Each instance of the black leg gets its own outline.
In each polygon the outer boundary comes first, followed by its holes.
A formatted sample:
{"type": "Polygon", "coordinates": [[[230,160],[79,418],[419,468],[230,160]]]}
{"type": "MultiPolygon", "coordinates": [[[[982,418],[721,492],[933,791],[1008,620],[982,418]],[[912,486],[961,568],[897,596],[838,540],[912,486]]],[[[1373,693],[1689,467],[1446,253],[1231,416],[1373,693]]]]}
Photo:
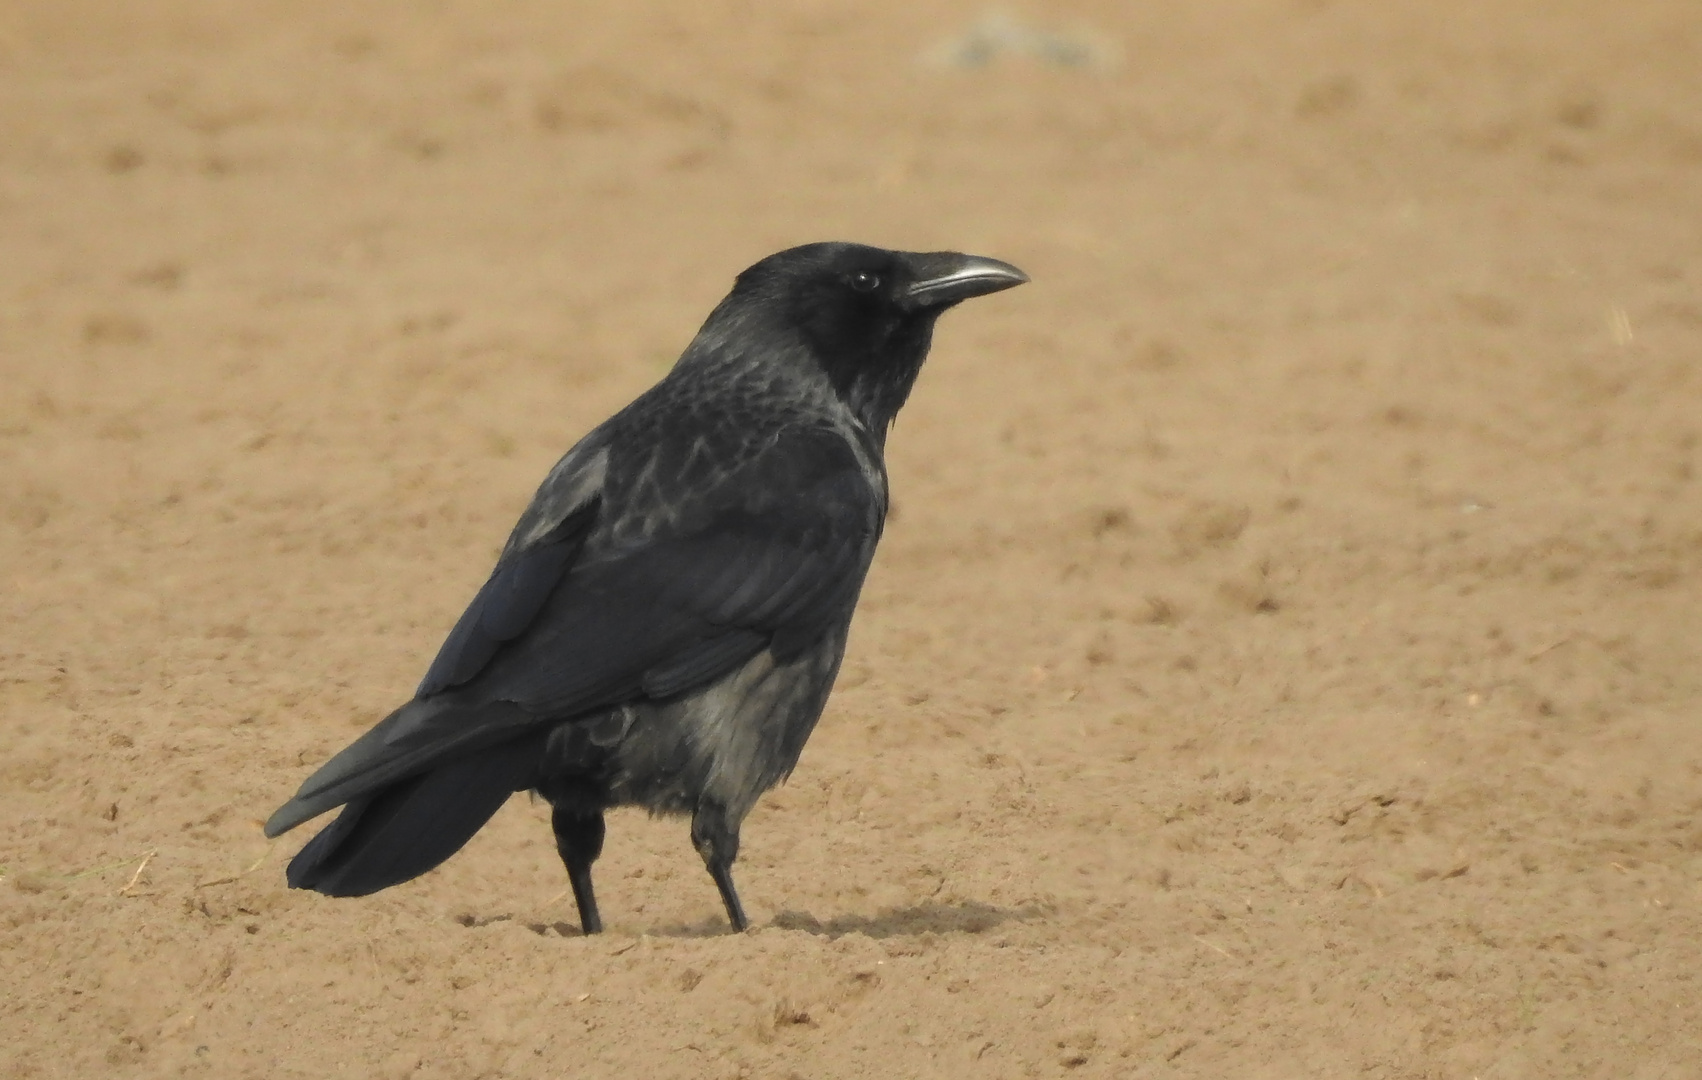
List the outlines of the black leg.
{"type": "Polygon", "coordinates": [[[588,935],[601,932],[602,926],[594,895],[591,874],[592,865],[601,853],[605,835],[605,822],[601,811],[584,812],[578,808],[556,806],[551,817],[559,853],[566,867],[581,919],[583,931],[588,935]]]}
{"type": "Polygon", "coordinates": [[[699,805],[692,822],[692,838],[694,846],[702,857],[720,892],[730,923],[736,932],[744,932],[749,925],[736,891],[731,874],[731,867],[737,856],[739,845],[738,822],[730,820],[723,806],[705,801],[699,805]]]}

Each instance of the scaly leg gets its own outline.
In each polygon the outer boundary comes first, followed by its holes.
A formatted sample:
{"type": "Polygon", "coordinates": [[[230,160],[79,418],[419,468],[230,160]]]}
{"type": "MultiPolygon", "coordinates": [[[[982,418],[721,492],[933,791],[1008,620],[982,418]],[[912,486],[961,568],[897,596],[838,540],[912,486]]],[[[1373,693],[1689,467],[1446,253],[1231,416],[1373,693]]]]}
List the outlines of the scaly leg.
{"type": "Polygon", "coordinates": [[[588,935],[601,932],[602,926],[594,895],[591,874],[592,865],[601,852],[605,836],[605,821],[601,811],[585,812],[577,807],[555,806],[551,820],[559,853],[566,867],[580,916],[584,933],[588,935]]]}
{"type": "Polygon", "coordinates": [[[749,924],[737,894],[731,874],[731,867],[737,856],[739,845],[738,822],[730,820],[725,808],[716,803],[705,801],[699,804],[692,823],[692,838],[694,846],[702,857],[721,895],[730,922],[735,932],[744,932],[749,924]]]}

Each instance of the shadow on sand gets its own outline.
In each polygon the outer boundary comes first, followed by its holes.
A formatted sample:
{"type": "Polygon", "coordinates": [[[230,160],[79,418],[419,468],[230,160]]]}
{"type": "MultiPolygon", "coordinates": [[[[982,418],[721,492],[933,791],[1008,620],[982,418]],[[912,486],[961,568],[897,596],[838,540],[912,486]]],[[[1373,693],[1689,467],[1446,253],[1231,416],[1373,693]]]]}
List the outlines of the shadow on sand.
{"type": "MultiPolygon", "coordinates": [[[[781,930],[801,931],[831,939],[856,933],[875,939],[953,933],[978,934],[1007,923],[1035,921],[1051,915],[1050,908],[1037,904],[1012,909],[974,901],[957,903],[931,902],[887,909],[873,915],[842,915],[824,921],[807,912],[788,910],[778,913],[768,925],[781,930]]],[[[731,935],[731,931],[724,917],[714,916],[692,923],[676,923],[647,931],[650,936],[666,938],[709,938],[731,935]]],[[[583,937],[576,922],[558,921],[549,923],[523,923],[536,934],[566,937],[583,937]]],[[[455,919],[463,926],[475,928],[514,919],[510,913],[479,917],[468,914],[455,919]]]]}
{"type": "Polygon", "coordinates": [[[1010,922],[1027,922],[1045,917],[1049,912],[1041,906],[1030,905],[1019,908],[1001,907],[976,901],[955,903],[931,902],[887,909],[873,915],[842,915],[823,921],[809,913],[789,910],[778,914],[771,924],[781,929],[800,930],[832,939],[853,933],[878,938],[954,933],[977,934],[1010,922]]]}
{"type": "MultiPolygon", "coordinates": [[[[950,904],[933,902],[887,909],[872,915],[840,915],[824,921],[807,912],[783,910],[767,925],[784,930],[802,931],[831,939],[850,934],[861,934],[875,939],[933,934],[960,933],[977,934],[1009,922],[1024,922],[1046,917],[1047,910],[1038,906],[1006,908],[974,901],[950,904]]],[[[723,936],[731,932],[723,918],[709,918],[700,922],[662,927],[652,932],[657,936],[693,938],[723,936]]]]}

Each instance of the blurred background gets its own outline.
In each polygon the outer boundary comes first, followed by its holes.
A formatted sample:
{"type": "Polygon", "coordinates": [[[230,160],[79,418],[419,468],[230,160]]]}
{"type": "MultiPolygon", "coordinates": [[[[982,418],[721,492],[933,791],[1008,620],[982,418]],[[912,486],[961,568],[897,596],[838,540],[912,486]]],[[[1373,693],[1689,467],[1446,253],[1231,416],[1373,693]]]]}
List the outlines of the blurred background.
{"type": "Polygon", "coordinates": [[[8,1075],[693,1076],[1682,1076],[1702,1054],[1693,983],[1702,955],[1699,393],[1702,389],[1702,15],[1689,3],[970,3],[10,2],[0,13],[0,936],[0,1061],[8,1075]],[[748,823],[740,879],[757,931],[729,938],[682,823],[616,816],[599,880],[610,935],[580,939],[542,811],[517,798],[461,856],[425,879],[359,903],[289,894],[280,867],[306,833],[267,845],[257,824],[314,765],[406,696],[548,466],[581,434],[661,376],[741,268],[776,249],[821,238],[995,255],[1028,270],[1034,284],[950,315],[890,446],[895,508],[834,700],[798,771],[748,823]]]}

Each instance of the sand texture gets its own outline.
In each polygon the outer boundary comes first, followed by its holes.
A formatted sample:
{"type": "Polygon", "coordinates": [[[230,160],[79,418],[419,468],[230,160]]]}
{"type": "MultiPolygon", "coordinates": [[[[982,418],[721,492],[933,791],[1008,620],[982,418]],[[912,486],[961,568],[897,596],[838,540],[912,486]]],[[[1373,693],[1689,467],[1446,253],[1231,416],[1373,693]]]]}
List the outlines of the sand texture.
{"type": "Polygon", "coordinates": [[[1702,1075],[1702,29],[1695,3],[1078,2],[993,16],[971,3],[152,2],[13,0],[0,11],[0,1076],[278,1078],[1435,1078],[1675,1080],[1702,1075]],[[582,938],[542,807],[519,797],[442,870],[364,901],[290,892],[281,869],[310,829],[267,843],[258,825],[317,764],[406,697],[555,457],[663,373],[739,269],[773,250],[818,238],[979,252],[1023,266],[1034,284],[951,312],[890,447],[896,510],[865,592],[840,685],[795,775],[752,813],[737,871],[754,929],[734,937],[681,822],[616,813],[598,876],[607,935],[582,938]]]}

